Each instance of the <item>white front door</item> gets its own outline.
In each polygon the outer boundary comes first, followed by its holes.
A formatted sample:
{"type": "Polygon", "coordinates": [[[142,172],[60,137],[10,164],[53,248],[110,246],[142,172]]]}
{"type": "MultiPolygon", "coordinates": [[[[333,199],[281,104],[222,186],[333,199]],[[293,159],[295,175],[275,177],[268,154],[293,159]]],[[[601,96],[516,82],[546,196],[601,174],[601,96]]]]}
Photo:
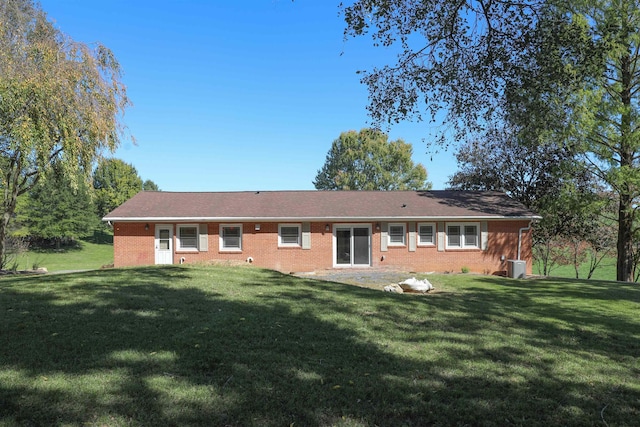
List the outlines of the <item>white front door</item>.
{"type": "Polygon", "coordinates": [[[156,225],[155,232],[155,264],[173,264],[173,225],[156,225]]]}

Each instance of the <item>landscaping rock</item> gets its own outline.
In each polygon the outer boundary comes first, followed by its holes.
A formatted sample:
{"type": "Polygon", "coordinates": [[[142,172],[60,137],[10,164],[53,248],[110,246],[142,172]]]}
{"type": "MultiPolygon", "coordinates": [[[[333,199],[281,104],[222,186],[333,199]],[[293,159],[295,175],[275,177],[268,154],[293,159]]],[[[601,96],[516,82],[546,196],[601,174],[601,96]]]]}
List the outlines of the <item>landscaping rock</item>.
{"type": "Polygon", "coordinates": [[[411,278],[399,283],[399,286],[406,292],[411,292],[426,293],[435,288],[433,286],[427,279],[419,280],[414,277],[411,278]]]}
{"type": "Polygon", "coordinates": [[[402,287],[397,284],[392,284],[387,286],[386,286],[383,288],[385,292],[396,293],[402,293],[404,292],[402,287]]]}

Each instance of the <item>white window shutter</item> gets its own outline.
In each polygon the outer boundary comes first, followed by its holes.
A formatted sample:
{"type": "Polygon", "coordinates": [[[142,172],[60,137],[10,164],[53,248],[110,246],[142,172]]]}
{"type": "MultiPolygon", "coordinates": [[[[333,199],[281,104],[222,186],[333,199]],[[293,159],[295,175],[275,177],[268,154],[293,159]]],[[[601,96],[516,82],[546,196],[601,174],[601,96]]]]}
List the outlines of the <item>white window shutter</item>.
{"type": "Polygon", "coordinates": [[[199,251],[206,252],[208,251],[208,224],[204,223],[206,224],[199,224],[199,238],[198,247],[199,251]]]}
{"type": "Polygon", "coordinates": [[[311,249],[311,228],[310,223],[306,222],[302,224],[302,249],[311,249]]]}
{"type": "Polygon", "coordinates": [[[417,242],[416,223],[414,222],[409,222],[409,239],[408,250],[411,252],[416,252],[417,242]]]}
{"type": "Polygon", "coordinates": [[[488,248],[488,225],[487,221],[482,221],[481,224],[481,246],[480,246],[483,251],[486,251],[488,248]]]}
{"type": "Polygon", "coordinates": [[[386,222],[382,222],[381,225],[381,239],[380,248],[381,252],[385,252],[388,251],[388,223],[386,222]]]}
{"type": "Polygon", "coordinates": [[[442,252],[445,250],[445,223],[443,222],[438,222],[437,225],[437,251],[442,252]]]}

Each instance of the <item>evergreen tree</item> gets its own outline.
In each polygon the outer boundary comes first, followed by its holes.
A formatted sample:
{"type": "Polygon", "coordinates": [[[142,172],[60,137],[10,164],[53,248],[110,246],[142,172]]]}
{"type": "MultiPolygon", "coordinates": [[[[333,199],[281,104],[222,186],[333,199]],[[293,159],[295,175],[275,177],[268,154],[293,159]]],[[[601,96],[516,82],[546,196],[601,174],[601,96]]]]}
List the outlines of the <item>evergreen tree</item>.
{"type": "Polygon", "coordinates": [[[64,241],[76,239],[87,235],[99,223],[88,187],[83,177],[73,180],[63,173],[60,167],[55,167],[53,173],[45,179],[40,181],[28,194],[28,199],[24,211],[24,221],[28,228],[30,235],[37,238],[53,240],[58,248],[64,241]]]}

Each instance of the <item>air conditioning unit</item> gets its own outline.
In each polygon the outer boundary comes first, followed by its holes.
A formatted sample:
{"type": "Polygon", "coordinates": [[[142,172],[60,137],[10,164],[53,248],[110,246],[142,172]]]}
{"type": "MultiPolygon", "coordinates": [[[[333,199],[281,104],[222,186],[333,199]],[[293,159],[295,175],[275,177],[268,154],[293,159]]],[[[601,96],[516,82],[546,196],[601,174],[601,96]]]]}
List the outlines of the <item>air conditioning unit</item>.
{"type": "Polygon", "coordinates": [[[507,260],[507,273],[508,277],[513,278],[518,278],[522,279],[526,278],[526,261],[520,260],[507,260]]]}

